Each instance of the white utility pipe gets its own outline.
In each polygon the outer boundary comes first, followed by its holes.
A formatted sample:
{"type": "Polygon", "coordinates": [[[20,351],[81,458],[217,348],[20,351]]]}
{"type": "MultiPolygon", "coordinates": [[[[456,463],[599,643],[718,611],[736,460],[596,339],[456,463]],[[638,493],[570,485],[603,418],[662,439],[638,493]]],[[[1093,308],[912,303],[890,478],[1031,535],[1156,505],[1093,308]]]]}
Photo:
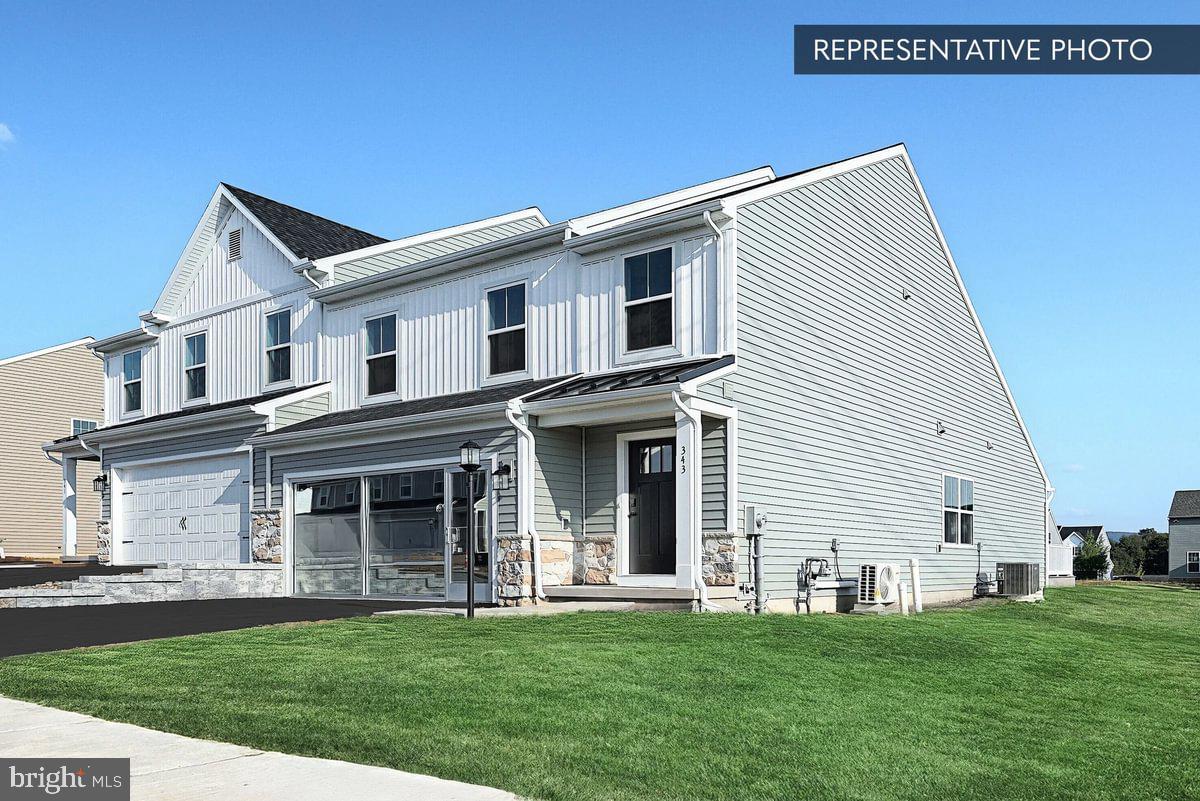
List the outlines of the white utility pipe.
{"type": "MultiPolygon", "coordinates": [[[[703,549],[699,511],[696,507],[699,497],[699,472],[693,467],[689,477],[691,503],[693,508],[689,517],[692,529],[689,533],[693,543],[693,583],[698,591],[700,608],[712,611],[725,611],[723,608],[710,601],[708,597],[707,586],[704,582],[702,569],[703,549]]],[[[672,391],[672,399],[680,413],[690,420],[696,433],[695,439],[698,444],[702,438],[702,427],[700,415],[689,407],[685,405],[679,391],[672,391]]],[[[692,455],[692,465],[697,463],[696,448],[692,455]]]]}
{"type": "Polygon", "coordinates": [[[541,566],[540,539],[535,525],[532,505],[534,472],[534,437],[528,427],[520,418],[520,408],[517,402],[510,402],[505,411],[507,419],[518,435],[518,529],[523,533],[528,531],[531,541],[531,552],[535,594],[538,600],[546,600],[543,586],[541,566]]]}
{"type": "Polygon", "coordinates": [[[909,605],[908,586],[906,582],[899,582],[900,600],[901,613],[905,616],[909,615],[909,605]]]}
{"type": "Polygon", "coordinates": [[[920,614],[923,610],[922,596],[919,567],[919,562],[915,557],[910,560],[910,569],[912,580],[913,604],[915,613],[920,614]]]}

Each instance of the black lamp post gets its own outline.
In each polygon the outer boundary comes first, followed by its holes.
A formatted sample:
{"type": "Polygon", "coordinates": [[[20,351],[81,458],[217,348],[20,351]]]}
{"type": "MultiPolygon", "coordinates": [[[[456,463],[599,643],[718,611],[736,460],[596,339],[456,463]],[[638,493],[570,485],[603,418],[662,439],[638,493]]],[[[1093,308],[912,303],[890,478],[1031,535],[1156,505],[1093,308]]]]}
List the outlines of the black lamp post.
{"type": "Polygon", "coordinates": [[[471,439],[460,446],[460,467],[467,475],[467,543],[466,552],[467,574],[467,606],[466,615],[469,619],[474,617],[475,597],[474,563],[475,553],[475,511],[474,506],[475,476],[480,467],[480,445],[471,439]]]}

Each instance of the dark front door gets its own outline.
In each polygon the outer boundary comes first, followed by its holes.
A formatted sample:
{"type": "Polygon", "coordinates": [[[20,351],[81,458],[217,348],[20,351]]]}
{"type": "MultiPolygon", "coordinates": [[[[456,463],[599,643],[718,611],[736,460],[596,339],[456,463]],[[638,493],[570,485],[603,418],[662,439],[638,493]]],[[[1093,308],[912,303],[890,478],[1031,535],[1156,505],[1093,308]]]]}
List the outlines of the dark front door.
{"type": "Polygon", "coordinates": [[[673,438],[630,442],[629,451],[629,571],[633,574],[673,574],[675,570],[676,540],[675,535],[675,442],[673,438]]]}

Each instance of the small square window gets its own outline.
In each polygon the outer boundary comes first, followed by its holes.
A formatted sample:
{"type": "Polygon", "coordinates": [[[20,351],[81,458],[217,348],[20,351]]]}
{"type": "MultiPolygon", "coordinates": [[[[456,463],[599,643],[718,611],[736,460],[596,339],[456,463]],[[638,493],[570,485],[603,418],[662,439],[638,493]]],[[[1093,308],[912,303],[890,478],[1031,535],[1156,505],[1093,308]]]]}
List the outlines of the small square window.
{"type": "Polygon", "coordinates": [[[77,436],[97,429],[98,425],[96,421],[77,419],[72,419],[72,435],[77,436]]]}

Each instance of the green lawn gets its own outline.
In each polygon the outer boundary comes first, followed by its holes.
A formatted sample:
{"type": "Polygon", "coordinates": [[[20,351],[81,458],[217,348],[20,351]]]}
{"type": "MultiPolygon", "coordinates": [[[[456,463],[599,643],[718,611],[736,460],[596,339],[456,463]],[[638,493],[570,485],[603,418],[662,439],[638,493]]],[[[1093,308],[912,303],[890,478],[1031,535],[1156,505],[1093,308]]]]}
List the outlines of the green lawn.
{"type": "Polygon", "coordinates": [[[1200,590],[1133,585],[1102,585],[1050,591],[1048,601],[884,618],[598,613],[529,618],[392,617],[266,628],[0,660],[0,693],[149,727],[274,750],[377,764],[510,789],[528,797],[546,799],[959,799],[1181,798],[1200,794],[1200,590]]]}

